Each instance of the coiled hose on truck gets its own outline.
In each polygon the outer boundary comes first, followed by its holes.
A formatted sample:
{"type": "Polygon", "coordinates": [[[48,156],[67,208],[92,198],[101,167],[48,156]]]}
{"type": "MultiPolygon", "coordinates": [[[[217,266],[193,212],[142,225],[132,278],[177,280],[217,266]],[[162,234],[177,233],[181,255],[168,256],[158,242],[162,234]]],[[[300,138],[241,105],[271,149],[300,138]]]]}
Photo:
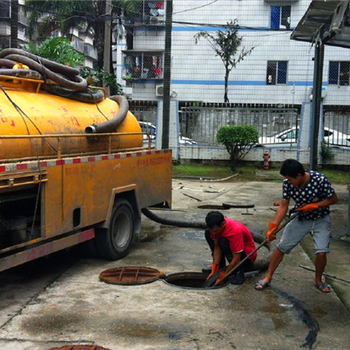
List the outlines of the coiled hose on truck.
{"type": "Polygon", "coordinates": [[[50,93],[82,102],[91,103],[96,103],[101,101],[105,96],[102,90],[93,91],[88,85],[87,80],[81,77],[79,70],[38,56],[20,49],[10,48],[0,51],[0,75],[4,75],[22,77],[27,77],[33,79],[44,80],[44,84],[40,87],[50,93]],[[19,63],[30,68],[28,69],[13,69],[14,66],[19,63]]]}

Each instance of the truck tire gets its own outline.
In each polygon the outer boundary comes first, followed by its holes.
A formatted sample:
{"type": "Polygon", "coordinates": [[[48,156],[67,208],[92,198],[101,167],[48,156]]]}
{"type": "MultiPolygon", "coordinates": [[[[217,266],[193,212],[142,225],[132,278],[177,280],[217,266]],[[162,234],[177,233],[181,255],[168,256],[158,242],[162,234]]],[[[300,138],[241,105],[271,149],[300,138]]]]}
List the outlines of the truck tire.
{"type": "Polygon", "coordinates": [[[133,240],[134,228],[134,215],[132,207],[127,200],[122,199],[118,199],[114,205],[110,223],[108,229],[96,229],[96,244],[98,252],[102,258],[110,260],[116,260],[125,257],[128,253],[133,240]]]}

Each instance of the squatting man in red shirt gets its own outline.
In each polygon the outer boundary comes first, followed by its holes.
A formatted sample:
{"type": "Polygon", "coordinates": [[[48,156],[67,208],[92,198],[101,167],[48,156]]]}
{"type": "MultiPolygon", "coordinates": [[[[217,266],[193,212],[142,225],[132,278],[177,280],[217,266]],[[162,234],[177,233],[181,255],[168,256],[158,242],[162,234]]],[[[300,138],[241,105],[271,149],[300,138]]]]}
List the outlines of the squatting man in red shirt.
{"type": "Polygon", "coordinates": [[[270,285],[273,274],[283,259],[284,254],[288,254],[308,233],[311,233],[315,244],[315,252],[316,256],[315,263],[315,285],[317,289],[324,293],[330,293],[330,286],[322,281],[322,277],[327,261],[326,255],[329,251],[331,233],[330,210],[329,206],[338,203],[338,198],[331,184],[325,175],[316,171],[305,171],[303,165],[294,159],[288,159],[283,162],[280,173],[285,178],[283,182],[283,198],[276,212],[274,221],[269,223],[269,229],[266,235],[267,242],[277,238],[275,232],[287,213],[289,206],[290,198],[295,201],[294,210],[299,213],[298,218],[291,221],[287,224],[272,256],[266,276],[255,285],[255,289],[262,290],[270,285]]]}
{"type": "MultiPolygon", "coordinates": [[[[224,272],[220,273],[216,283],[220,281],[224,276],[236,266],[248,255],[255,250],[255,242],[248,228],[239,222],[229,218],[225,218],[221,212],[217,211],[210,211],[207,215],[205,219],[207,227],[205,231],[205,237],[211,249],[213,258],[211,270],[203,269],[203,272],[210,272],[207,278],[207,281],[209,279],[222,268],[226,266],[226,258],[229,264],[224,272]]],[[[245,281],[244,272],[249,271],[257,256],[257,252],[255,252],[228,278],[228,281],[233,284],[241,284],[245,281]]]]}

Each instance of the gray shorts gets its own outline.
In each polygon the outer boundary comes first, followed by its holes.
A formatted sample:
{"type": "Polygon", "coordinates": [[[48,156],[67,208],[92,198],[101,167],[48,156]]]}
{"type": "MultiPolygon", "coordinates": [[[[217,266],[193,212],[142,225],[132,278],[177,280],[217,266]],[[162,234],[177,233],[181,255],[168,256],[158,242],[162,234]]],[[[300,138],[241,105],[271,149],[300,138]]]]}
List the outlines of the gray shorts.
{"type": "Polygon", "coordinates": [[[288,254],[309,232],[312,236],[315,244],[315,254],[322,252],[328,253],[330,252],[329,245],[330,245],[331,231],[330,216],[326,215],[325,217],[314,220],[305,220],[300,221],[296,218],[288,223],[285,228],[283,232],[282,236],[277,246],[283,253],[288,254]]]}

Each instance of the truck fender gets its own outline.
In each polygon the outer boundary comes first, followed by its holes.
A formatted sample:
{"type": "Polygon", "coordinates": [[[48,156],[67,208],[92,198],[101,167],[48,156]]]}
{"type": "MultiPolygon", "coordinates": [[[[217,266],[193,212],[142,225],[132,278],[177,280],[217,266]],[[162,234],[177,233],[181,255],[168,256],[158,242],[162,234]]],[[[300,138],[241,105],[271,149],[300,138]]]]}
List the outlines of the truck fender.
{"type": "Polygon", "coordinates": [[[95,233],[95,242],[98,255],[104,259],[113,260],[121,259],[127,255],[134,240],[134,236],[137,226],[141,226],[141,219],[138,214],[136,197],[135,192],[135,185],[131,185],[112,190],[112,196],[108,210],[108,220],[105,220],[104,226],[96,228],[95,233]]]}
{"type": "Polygon", "coordinates": [[[109,203],[107,211],[105,220],[100,227],[103,228],[108,228],[110,224],[111,218],[113,211],[115,201],[119,198],[123,198],[127,200],[130,204],[134,212],[135,222],[135,232],[139,234],[141,227],[141,208],[139,208],[136,193],[136,184],[130,184],[130,185],[113,188],[111,192],[109,203]]]}

